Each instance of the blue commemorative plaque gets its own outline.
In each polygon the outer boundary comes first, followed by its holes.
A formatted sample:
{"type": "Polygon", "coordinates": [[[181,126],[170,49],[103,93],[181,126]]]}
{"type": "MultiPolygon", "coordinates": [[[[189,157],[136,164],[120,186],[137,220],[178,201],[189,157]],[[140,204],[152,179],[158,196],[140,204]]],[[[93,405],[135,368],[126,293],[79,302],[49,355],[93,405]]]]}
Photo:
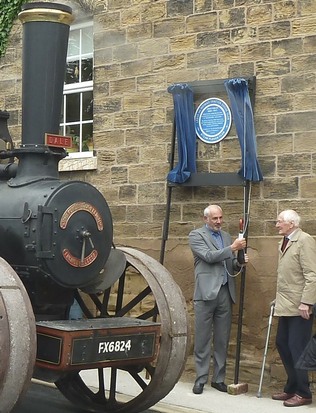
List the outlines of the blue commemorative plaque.
{"type": "Polygon", "coordinates": [[[198,107],[195,113],[195,128],[197,136],[204,142],[213,144],[217,143],[226,137],[230,129],[232,120],[231,112],[229,106],[222,100],[218,98],[209,98],[202,102],[198,107]]]}

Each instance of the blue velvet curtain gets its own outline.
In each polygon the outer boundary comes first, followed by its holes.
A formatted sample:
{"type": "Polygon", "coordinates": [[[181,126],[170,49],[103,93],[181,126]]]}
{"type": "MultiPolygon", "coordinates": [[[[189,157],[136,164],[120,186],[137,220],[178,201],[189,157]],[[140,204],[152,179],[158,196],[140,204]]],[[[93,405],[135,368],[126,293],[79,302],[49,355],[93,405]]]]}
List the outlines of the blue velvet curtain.
{"type": "Polygon", "coordinates": [[[178,150],[178,163],[169,173],[167,177],[168,181],[176,183],[182,183],[188,180],[192,172],[196,172],[196,136],[194,120],[194,103],[193,92],[188,84],[180,84],[172,84],[168,89],[168,92],[172,94],[173,98],[176,133],[178,150]]]}
{"type": "Polygon", "coordinates": [[[245,180],[254,181],[261,181],[263,178],[257,158],[257,148],[253,114],[248,88],[248,84],[245,79],[237,78],[225,81],[225,86],[227,91],[231,106],[232,113],[242,153],[242,165],[240,171],[238,172],[245,180]]]}

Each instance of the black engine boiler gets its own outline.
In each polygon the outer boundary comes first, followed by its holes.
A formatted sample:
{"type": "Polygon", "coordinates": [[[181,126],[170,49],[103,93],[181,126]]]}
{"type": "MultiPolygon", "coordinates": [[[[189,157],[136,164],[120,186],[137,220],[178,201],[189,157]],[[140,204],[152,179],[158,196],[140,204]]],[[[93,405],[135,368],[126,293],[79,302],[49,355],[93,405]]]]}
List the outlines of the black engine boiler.
{"type": "Polygon", "coordinates": [[[0,201],[0,249],[2,258],[9,262],[16,272],[33,276],[48,276],[61,286],[75,288],[82,287],[92,282],[103,269],[109,254],[112,242],[112,223],[110,211],[103,197],[94,187],[87,183],[75,181],[43,180],[19,187],[11,187],[4,183],[0,183],[1,196],[0,201]]]}

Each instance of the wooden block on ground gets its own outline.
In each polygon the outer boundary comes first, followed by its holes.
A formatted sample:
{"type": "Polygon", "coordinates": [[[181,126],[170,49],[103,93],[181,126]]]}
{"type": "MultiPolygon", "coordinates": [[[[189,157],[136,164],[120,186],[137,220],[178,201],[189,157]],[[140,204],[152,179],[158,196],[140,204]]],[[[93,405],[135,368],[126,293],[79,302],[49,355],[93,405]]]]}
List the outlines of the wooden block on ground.
{"type": "Polygon", "coordinates": [[[228,394],[235,395],[243,394],[248,392],[248,383],[239,383],[237,384],[232,384],[227,386],[227,390],[228,394]]]}

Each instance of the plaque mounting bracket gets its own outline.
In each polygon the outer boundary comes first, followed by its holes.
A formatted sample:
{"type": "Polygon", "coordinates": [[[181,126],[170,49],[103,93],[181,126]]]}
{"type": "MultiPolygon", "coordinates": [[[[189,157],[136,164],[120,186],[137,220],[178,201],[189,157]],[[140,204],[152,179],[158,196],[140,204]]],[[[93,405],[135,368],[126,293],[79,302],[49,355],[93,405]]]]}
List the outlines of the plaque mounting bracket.
{"type": "MultiPolygon", "coordinates": [[[[219,172],[215,173],[199,172],[191,173],[189,179],[183,183],[168,182],[167,191],[167,199],[165,216],[160,254],[160,261],[163,265],[164,259],[166,242],[167,242],[169,231],[170,215],[172,199],[172,190],[176,187],[199,187],[222,186],[238,186],[243,187],[244,193],[244,211],[248,211],[249,207],[250,189],[250,182],[244,179],[236,172],[219,172]]],[[[224,82],[229,79],[221,79],[219,80],[212,80],[198,81],[187,83],[193,91],[194,103],[209,98],[211,94],[218,93],[226,94],[226,90],[224,82]]],[[[244,266],[241,273],[239,308],[236,345],[236,358],[235,367],[234,384],[238,384],[242,329],[243,307],[246,271],[244,266]]],[[[254,110],[256,79],[255,77],[244,77],[240,76],[248,82],[248,89],[252,107],[254,110]]],[[[171,144],[170,163],[170,172],[174,166],[176,140],[176,126],[175,119],[173,123],[171,144]]],[[[247,239],[247,230],[244,235],[247,239]]]]}

